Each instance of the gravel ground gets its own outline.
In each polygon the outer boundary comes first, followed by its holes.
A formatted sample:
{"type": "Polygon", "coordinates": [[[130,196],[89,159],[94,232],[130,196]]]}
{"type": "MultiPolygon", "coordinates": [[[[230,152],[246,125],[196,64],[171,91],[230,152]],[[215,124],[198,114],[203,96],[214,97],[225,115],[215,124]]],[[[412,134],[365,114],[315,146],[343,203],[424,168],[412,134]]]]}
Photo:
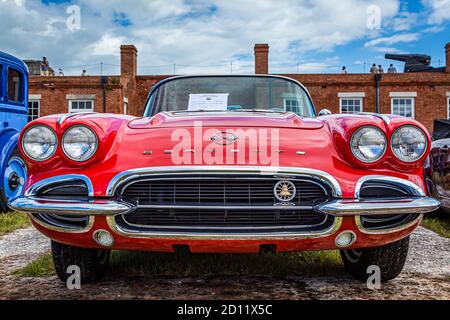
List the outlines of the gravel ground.
{"type": "Polygon", "coordinates": [[[339,274],[333,277],[293,275],[281,278],[262,276],[240,276],[236,277],[218,276],[190,278],[150,277],[128,277],[124,275],[109,275],[101,284],[85,286],[80,290],[69,290],[54,277],[42,278],[21,278],[10,274],[49,251],[49,241],[33,229],[20,230],[0,239],[0,299],[203,299],[353,299],[450,299],[450,239],[445,239],[430,231],[420,227],[412,237],[410,253],[406,268],[399,278],[383,286],[380,290],[374,291],[367,289],[365,285],[339,274]]]}

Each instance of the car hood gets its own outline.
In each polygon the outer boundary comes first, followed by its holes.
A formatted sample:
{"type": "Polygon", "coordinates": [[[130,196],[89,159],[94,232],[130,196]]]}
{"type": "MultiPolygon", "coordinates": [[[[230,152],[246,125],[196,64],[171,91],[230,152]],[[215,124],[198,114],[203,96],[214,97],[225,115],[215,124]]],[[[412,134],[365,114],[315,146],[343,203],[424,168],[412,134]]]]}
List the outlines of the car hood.
{"type": "Polygon", "coordinates": [[[324,125],[323,121],[312,118],[304,118],[292,113],[253,112],[163,112],[151,118],[147,118],[137,119],[129,123],[129,128],[134,129],[167,128],[186,127],[191,127],[200,125],[204,127],[263,127],[286,128],[317,129],[321,129],[324,125]]]}

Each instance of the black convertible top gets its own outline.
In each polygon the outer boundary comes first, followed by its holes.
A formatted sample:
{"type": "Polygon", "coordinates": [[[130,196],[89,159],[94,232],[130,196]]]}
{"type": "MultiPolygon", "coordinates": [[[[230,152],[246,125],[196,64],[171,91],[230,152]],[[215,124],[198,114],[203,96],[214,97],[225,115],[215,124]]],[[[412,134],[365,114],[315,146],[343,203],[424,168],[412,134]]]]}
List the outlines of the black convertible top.
{"type": "Polygon", "coordinates": [[[450,138],[450,120],[435,120],[434,125],[433,140],[437,140],[446,139],[450,138]]]}

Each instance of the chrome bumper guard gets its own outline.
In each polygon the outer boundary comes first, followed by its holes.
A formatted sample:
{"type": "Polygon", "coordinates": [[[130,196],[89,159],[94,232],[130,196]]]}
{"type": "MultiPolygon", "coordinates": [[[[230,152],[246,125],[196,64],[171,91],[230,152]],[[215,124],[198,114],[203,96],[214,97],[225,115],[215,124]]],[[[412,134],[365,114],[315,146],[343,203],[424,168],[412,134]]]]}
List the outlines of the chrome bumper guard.
{"type": "Polygon", "coordinates": [[[21,197],[12,201],[9,205],[10,209],[20,212],[35,214],[60,215],[75,216],[113,216],[127,214],[135,209],[134,205],[121,201],[99,199],[88,201],[76,201],[54,200],[30,197],[21,197]]]}
{"type": "Polygon", "coordinates": [[[358,216],[362,215],[367,216],[393,215],[412,214],[425,214],[437,210],[440,206],[440,202],[432,198],[424,197],[415,197],[411,198],[394,199],[358,200],[334,200],[316,207],[317,210],[323,213],[340,217],[353,216],[358,216]]]}
{"type": "MultiPolygon", "coordinates": [[[[214,209],[241,210],[249,209],[268,210],[289,210],[314,209],[322,213],[338,217],[355,216],[363,215],[368,216],[393,215],[406,214],[423,214],[431,212],[441,207],[439,201],[432,198],[424,197],[412,197],[399,199],[353,200],[333,200],[315,207],[282,206],[264,207],[227,207],[219,206],[215,207],[209,206],[195,207],[180,207],[186,209],[209,210],[214,209]]],[[[31,197],[21,197],[14,200],[9,204],[10,208],[16,211],[35,214],[86,216],[115,216],[128,214],[136,209],[136,205],[119,200],[113,200],[97,199],[89,201],[75,201],[53,200],[31,197]]],[[[173,209],[173,206],[146,206],[147,208],[162,209],[173,209]]]]}

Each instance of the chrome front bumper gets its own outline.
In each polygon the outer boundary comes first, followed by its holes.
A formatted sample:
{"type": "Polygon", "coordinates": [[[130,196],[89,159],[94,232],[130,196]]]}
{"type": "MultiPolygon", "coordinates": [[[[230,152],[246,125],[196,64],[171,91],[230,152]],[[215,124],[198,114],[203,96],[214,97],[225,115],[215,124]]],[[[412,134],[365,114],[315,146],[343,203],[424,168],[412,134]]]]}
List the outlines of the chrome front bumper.
{"type": "MultiPolygon", "coordinates": [[[[411,214],[423,214],[431,212],[439,208],[441,204],[437,200],[427,197],[413,197],[394,200],[385,199],[373,200],[334,200],[317,206],[312,208],[322,213],[338,217],[355,216],[363,215],[368,216],[392,215],[411,214]]],[[[34,214],[86,216],[114,216],[127,214],[135,210],[136,206],[130,203],[118,200],[69,201],[42,199],[30,197],[21,197],[14,200],[10,203],[10,208],[16,211],[34,214]]],[[[212,210],[216,209],[241,210],[249,209],[270,210],[287,210],[312,209],[293,206],[253,207],[225,207],[221,206],[183,207],[178,206],[175,208],[182,209],[212,210]]],[[[149,208],[164,209],[172,209],[175,207],[157,206],[148,206],[149,208]]]]}
{"type": "MultiPolygon", "coordinates": [[[[188,209],[209,210],[213,209],[242,210],[250,209],[267,210],[309,210],[313,209],[326,214],[338,217],[355,216],[371,216],[409,214],[422,214],[434,211],[440,207],[440,202],[432,198],[427,197],[422,189],[409,181],[388,176],[364,176],[356,184],[354,199],[342,199],[342,190],[337,180],[327,172],[305,168],[238,167],[232,166],[219,167],[195,166],[193,167],[161,167],[143,168],[122,172],[112,179],[107,189],[106,198],[94,198],[94,188],[88,177],[81,175],[72,175],[55,177],[41,181],[30,187],[24,196],[11,201],[9,205],[12,210],[34,214],[78,216],[106,216],[111,217],[128,214],[136,209],[137,205],[115,198],[116,192],[121,185],[125,185],[134,179],[140,179],[155,176],[170,176],[209,175],[214,174],[238,176],[242,174],[250,174],[265,177],[285,179],[292,177],[308,177],[331,188],[330,201],[314,207],[280,206],[253,207],[249,206],[239,207],[213,207],[209,206],[193,207],[184,207],[188,209]],[[73,179],[83,180],[88,188],[90,200],[85,201],[75,200],[68,201],[36,197],[40,189],[57,182],[75,180],[73,179]],[[399,185],[408,192],[409,196],[398,199],[377,199],[365,200],[359,199],[362,186],[366,181],[385,181],[399,185]]],[[[147,206],[152,209],[179,209],[182,207],[164,206],[147,206]]]]}

